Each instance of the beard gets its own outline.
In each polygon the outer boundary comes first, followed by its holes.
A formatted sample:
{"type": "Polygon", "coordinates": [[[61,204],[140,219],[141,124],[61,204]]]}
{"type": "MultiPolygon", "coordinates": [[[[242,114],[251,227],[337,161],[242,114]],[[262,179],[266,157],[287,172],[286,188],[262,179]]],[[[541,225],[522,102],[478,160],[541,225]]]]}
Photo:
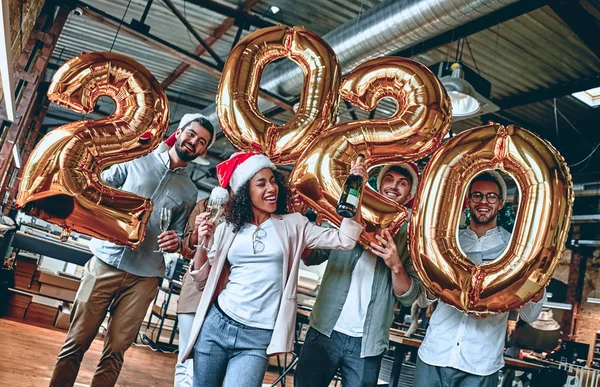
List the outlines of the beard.
{"type": "Polygon", "coordinates": [[[195,159],[198,155],[196,154],[189,154],[188,152],[183,146],[182,142],[178,139],[175,145],[175,150],[178,156],[182,161],[189,162],[195,159]]]}
{"type": "Polygon", "coordinates": [[[471,208],[471,217],[473,221],[477,224],[481,225],[485,225],[488,224],[496,219],[497,219],[498,211],[497,209],[490,209],[490,211],[489,215],[481,215],[478,217],[476,213],[476,209],[475,208],[471,208]]]}

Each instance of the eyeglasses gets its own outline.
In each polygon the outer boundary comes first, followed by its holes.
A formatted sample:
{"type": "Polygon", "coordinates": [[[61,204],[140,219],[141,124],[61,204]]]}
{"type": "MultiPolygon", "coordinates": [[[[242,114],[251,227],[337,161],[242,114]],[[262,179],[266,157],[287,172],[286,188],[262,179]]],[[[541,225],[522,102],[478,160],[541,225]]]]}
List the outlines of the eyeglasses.
{"type": "Polygon", "coordinates": [[[484,196],[488,204],[495,204],[502,197],[498,194],[494,193],[487,193],[485,196],[483,193],[479,192],[472,192],[469,196],[470,200],[471,200],[475,203],[479,203],[483,200],[484,196]]]}
{"type": "Polygon", "coordinates": [[[255,231],[254,231],[252,235],[253,249],[253,253],[255,254],[260,253],[265,250],[265,246],[264,243],[259,239],[265,238],[267,234],[265,230],[260,228],[261,227],[257,227],[255,231]]]}

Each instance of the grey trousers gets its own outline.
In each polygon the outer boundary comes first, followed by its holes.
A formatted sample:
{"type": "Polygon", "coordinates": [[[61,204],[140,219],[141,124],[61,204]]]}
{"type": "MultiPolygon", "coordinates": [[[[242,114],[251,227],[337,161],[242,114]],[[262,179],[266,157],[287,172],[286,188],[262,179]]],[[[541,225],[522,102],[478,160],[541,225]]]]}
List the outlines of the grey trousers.
{"type": "Polygon", "coordinates": [[[439,367],[430,365],[424,362],[417,356],[416,372],[414,386],[417,387],[498,387],[498,371],[488,376],[482,376],[470,374],[460,370],[449,367],[439,367]]]}

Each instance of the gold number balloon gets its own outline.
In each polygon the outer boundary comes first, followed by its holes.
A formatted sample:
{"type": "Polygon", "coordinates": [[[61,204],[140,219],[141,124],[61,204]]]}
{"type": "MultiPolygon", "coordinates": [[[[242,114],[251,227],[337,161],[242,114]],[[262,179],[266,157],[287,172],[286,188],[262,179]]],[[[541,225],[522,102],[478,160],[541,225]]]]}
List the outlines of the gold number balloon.
{"type": "MultiPolygon", "coordinates": [[[[422,158],[437,148],[449,130],[451,121],[451,108],[449,99],[443,85],[428,68],[413,60],[399,57],[381,57],[361,64],[348,74],[340,89],[341,97],[364,110],[373,110],[381,99],[390,98],[396,101],[397,110],[391,117],[384,119],[354,121],[340,124],[325,130],[302,155],[291,174],[290,180],[309,205],[323,218],[337,225],[341,224],[341,218],[335,210],[344,182],[349,174],[350,164],[361,153],[365,155],[365,163],[370,167],[383,164],[397,164],[422,158]]],[[[394,235],[408,215],[405,207],[397,204],[367,186],[363,194],[362,215],[366,227],[359,240],[365,245],[375,240],[375,234],[385,227],[394,235]]]]}
{"type": "Polygon", "coordinates": [[[422,175],[410,224],[410,250],[414,265],[424,285],[447,303],[463,311],[478,314],[502,312],[517,309],[530,299],[548,283],[564,249],[568,231],[573,200],[571,176],[563,158],[552,145],[529,131],[513,126],[489,125],[468,130],[451,139],[433,155],[422,175]],[[503,255],[493,262],[475,266],[458,247],[457,232],[462,204],[470,182],[477,174],[490,169],[500,169],[508,173],[516,180],[520,193],[520,202],[511,241],[503,255]]]}
{"type": "Polygon", "coordinates": [[[301,27],[274,26],[256,31],[239,42],[229,55],[224,67],[219,86],[217,97],[217,113],[222,130],[230,141],[240,149],[249,151],[256,150],[256,145],[276,163],[284,163],[295,162],[302,152],[320,132],[334,122],[337,109],[340,68],[336,55],[327,43],[315,34],[301,27]],[[280,127],[262,115],[258,108],[258,95],[261,75],[265,66],[278,58],[287,58],[295,62],[302,68],[305,78],[297,112],[289,122],[280,127]]]}
{"type": "Polygon", "coordinates": [[[114,100],[116,107],[114,113],[105,119],[77,121],[62,126],[48,133],[35,148],[26,164],[16,204],[27,213],[61,226],[65,229],[62,236],[65,241],[71,230],[136,248],[143,239],[146,225],[152,210],[150,199],[111,188],[102,181],[100,175],[103,169],[113,164],[124,162],[145,155],[158,145],[168,128],[169,114],[167,97],[157,80],[140,64],[128,57],[112,53],[85,53],[65,63],[54,76],[48,92],[50,100],[60,105],[81,113],[91,113],[99,96],[108,96],[114,100]]]}

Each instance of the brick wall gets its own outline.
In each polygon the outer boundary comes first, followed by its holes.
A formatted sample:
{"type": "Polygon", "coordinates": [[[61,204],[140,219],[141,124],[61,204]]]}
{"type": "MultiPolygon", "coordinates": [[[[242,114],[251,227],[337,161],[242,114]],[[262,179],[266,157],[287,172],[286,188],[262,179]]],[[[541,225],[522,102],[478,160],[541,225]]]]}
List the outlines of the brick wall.
{"type": "MultiPolygon", "coordinates": [[[[22,51],[24,45],[27,41],[44,4],[46,0],[8,0],[9,4],[9,12],[11,39],[12,44],[13,66],[16,65],[18,59],[22,51]]],[[[0,86],[0,100],[3,96],[3,91],[0,86]]]]}
{"type": "Polygon", "coordinates": [[[576,328],[576,340],[582,342],[590,344],[590,352],[588,358],[590,362],[592,358],[592,352],[594,348],[596,333],[600,331],[600,304],[593,304],[585,302],[588,297],[600,298],[600,268],[596,267],[592,267],[592,258],[590,257],[587,261],[582,301],[577,317],[576,328]],[[595,292],[592,287],[596,288],[595,292]]]}

